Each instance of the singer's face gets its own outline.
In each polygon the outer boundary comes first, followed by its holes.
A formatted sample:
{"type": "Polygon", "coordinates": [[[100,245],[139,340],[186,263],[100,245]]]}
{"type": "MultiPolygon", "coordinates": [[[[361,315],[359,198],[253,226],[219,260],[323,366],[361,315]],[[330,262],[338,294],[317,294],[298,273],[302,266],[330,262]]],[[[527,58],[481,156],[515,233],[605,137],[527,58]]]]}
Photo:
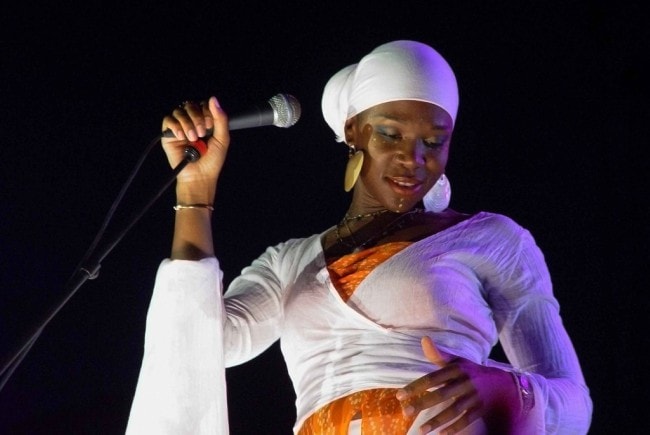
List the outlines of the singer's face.
{"type": "Polygon", "coordinates": [[[407,211],[414,207],[445,171],[453,128],[453,123],[449,114],[439,107],[429,103],[404,100],[380,104],[364,111],[346,123],[346,130],[348,141],[364,152],[364,161],[360,176],[355,189],[353,201],[360,201],[356,205],[370,210],[380,206],[395,211],[407,211]]]}

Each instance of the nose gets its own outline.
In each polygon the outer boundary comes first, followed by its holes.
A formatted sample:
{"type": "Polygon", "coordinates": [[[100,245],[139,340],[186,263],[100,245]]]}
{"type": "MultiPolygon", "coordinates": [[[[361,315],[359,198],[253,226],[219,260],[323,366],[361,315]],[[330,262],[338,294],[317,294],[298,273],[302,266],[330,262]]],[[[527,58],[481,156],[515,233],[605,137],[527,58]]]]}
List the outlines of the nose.
{"type": "Polygon", "coordinates": [[[425,147],[421,140],[409,140],[403,142],[402,146],[396,151],[396,160],[407,167],[418,167],[424,165],[425,161],[425,147]]]}

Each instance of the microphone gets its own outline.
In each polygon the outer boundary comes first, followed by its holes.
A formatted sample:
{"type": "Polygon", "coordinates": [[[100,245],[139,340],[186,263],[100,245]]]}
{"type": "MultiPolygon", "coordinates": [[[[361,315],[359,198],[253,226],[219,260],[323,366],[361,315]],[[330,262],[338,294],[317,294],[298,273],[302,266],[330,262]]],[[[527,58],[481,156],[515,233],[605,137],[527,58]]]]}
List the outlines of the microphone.
{"type": "Polygon", "coordinates": [[[275,126],[285,128],[293,126],[299,120],[301,113],[301,106],[297,99],[292,95],[279,93],[268,100],[266,105],[261,107],[256,106],[240,114],[235,115],[229,119],[228,130],[234,130],[274,125],[275,126]]]}
{"type": "MultiPolygon", "coordinates": [[[[275,126],[285,128],[293,126],[300,119],[301,113],[301,107],[299,102],[293,95],[280,93],[268,99],[265,105],[256,105],[246,111],[229,117],[228,130],[235,130],[260,127],[265,126],[275,126]]],[[[207,150],[207,146],[203,140],[201,138],[186,148],[185,153],[187,159],[191,162],[198,160],[207,150]]],[[[162,137],[174,137],[173,132],[168,129],[163,132],[162,137]]],[[[206,136],[212,135],[212,129],[208,129],[206,136]]]]}
{"type": "MultiPolygon", "coordinates": [[[[228,130],[236,130],[266,126],[275,126],[285,128],[295,125],[301,116],[301,106],[297,99],[292,95],[279,93],[270,98],[265,105],[256,105],[246,111],[229,117],[228,130]]],[[[168,129],[163,132],[162,137],[172,138],[175,135],[168,129]]],[[[207,129],[208,135],[212,134],[212,129],[207,129]]]]}

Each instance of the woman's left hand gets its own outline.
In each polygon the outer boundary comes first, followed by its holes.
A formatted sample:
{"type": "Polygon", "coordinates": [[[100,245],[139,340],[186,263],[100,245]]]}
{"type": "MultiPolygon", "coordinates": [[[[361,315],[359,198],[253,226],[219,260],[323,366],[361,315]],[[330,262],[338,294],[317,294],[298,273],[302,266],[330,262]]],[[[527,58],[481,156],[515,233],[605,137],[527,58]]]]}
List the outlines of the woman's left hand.
{"type": "Polygon", "coordinates": [[[396,395],[402,404],[404,415],[414,416],[422,411],[443,403],[443,410],[420,426],[420,432],[425,434],[449,424],[442,433],[450,434],[459,432],[481,417],[490,428],[497,428],[506,428],[514,426],[514,420],[519,412],[519,392],[513,376],[508,372],[496,368],[484,366],[462,358],[444,354],[437,349],[429,337],[423,337],[421,342],[424,353],[428,360],[441,368],[420,378],[403,387],[396,395]]]}

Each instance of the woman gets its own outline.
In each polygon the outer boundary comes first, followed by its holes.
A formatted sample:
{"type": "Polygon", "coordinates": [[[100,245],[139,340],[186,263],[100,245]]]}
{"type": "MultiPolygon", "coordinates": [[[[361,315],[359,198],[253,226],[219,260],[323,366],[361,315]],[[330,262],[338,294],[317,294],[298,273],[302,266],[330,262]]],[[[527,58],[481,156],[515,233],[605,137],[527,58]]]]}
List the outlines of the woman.
{"type": "Polygon", "coordinates": [[[505,216],[484,212],[468,215],[447,208],[450,189],[444,174],[458,106],[457,80],[448,64],[433,48],[415,41],[394,41],[377,47],[360,61],[337,72],[326,85],[322,101],[323,115],[339,141],[348,144],[350,156],[345,176],[345,190],[352,190],[352,201],[342,221],[319,234],[291,240],[269,248],[232,282],[222,299],[221,271],[213,248],[211,213],[219,176],[229,145],[227,116],[213,97],[205,104],[186,103],[164,118],[162,128],[174,132],[174,138],[163,139],[163,147],[173,168],[183,159],[183,149],[212,129],[204,156],[178,174],[176,218],[171,256],[160,265],[148,316],[144,359],[127,433],[228,433],[224,368],[251,360],[279,339],[296,394],[296,434],[517,433],[587,433],[593,407],[574,348],[563,326],[543,256],[529,232],[505,216]],[[487,357],[498,341],[510,361],[497,363],[487,357]]]}

